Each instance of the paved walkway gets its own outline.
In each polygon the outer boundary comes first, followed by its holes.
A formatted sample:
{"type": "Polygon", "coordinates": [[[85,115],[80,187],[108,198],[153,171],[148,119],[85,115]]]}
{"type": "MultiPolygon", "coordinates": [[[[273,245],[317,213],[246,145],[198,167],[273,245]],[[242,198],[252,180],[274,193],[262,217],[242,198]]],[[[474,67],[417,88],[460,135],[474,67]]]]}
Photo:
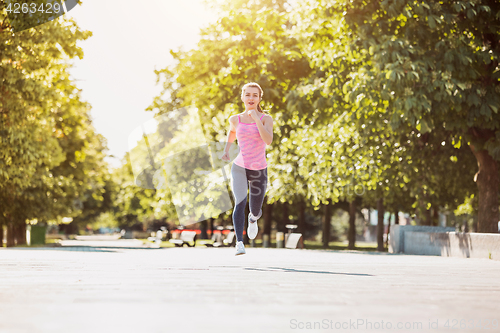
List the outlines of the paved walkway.
{"type": "Polygon", "coordinates": [[[143,241],[136,239],[130,239],[108,240],[100,240],[93,238],[95,239],[83,240],[61,240],[59,244],[67,249],[65,250],[80,250],[95,251],[99,251],[103,249],[116,248],[127,248],[131,249],[150,248],[152,247],[157,248],[154,243],[150,243],[144,244],[143,241]]]}
{"type": "Polygon", "coordinates": [[[77,247],[0,249],[0,332],[66,332],[76,333],[117,332],[343,332],[500,332],[500,262],[484,259],[470,259],[354,252],[248,248],[246,255],[234,257],[234,248],[189,248],[133,249],[114,247],[95,248],[95,252],[83,251],[77,247]],[[474,330],[465,329],[470,325],[476,326],[474,330]]]}

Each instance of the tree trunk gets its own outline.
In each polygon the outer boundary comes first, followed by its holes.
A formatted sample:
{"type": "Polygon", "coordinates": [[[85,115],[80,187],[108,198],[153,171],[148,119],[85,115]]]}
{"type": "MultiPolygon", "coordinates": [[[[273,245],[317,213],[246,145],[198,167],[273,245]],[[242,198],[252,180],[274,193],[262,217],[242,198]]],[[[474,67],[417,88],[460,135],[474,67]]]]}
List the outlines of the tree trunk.
{"type": "Polygon", "coordinates": [[[200,231],[201,231],[200,235],[200,239],[208,239],[207,230],[207,224],[208,226],[207,220],[203,220],[205,221],[201,221],[200,226],[200,231]]]}
{"type": "Polygon", "coordinates": [[[474,215],[472,216],[473,220],[473,232],[478,232],[478,220],[477,215],[474,215]]]}
{"type": "Polygon", "coordinates": [[[437,208],[435,208],[437,207],[433,208],[433,212],[432,225],[439,226],[439,212],[437,208]]]}
{"type": "Polygon", "coordinates": [[[324,205],[323,226],[323,233],[322,238],[323,244],[323,248],[328,248],[330,239],[331,225],[331,215],[332,217],[331,210],[331,199],[328,199],[328,204],[324,205]]]}
{"type": "Polygon", "coordinates": [[[468,219],[469,218],[465,218],[464,220],[463,227],[463,231],[464,233],[468,233],[469,232],[468,219]]]}
{"type": "Polygon", "coordinates": [[[6,228],[7,226],[6,245],[8,247],[13,247],[15,246],[15,242],[14,227],[12,222],[8,222],[6,228]]]}
{"type": "Polygon", "coordinates": [[[388,228],[386,236],[385,244],[385,248],[388,248],[389,237],[390,233],[391,222],[391,218],[392,214],[390,214],[389,217],[388,224],[388,228]]]}
{"type": "Polygon", "coordinates": [[[384,233],[384,211],[383,198],[379,198],[377,202],[378,223],[377,226],[377,243],[378,245],[377,250],[382,252],[384,249],[383,235],[384,233]]]}
{"type": "Polygon", "coordinates": [[[349,219],[348,240],[348,249],[354,249],[355,247],[356,227],[355,223],[356,213],[356,200],[352,200],[349,205],[349,219]]]}
{"type": "Polygon", "coordinates": [[[263,215],[264,215],[264,222],[263,235],[268,235],[269,239],[270,239],[271,230],[272,220],[272,213],[274,204],[265,204],[263,215]]]}
{"type": "Polygon", "coordinates": [[[395,214],[395,224],[398,224],[399,226],[399,212],[397,209],[394,214],[395,214]]]}
{"type": "Polygon", "coordinates": [[[477,160],[479,170],[476,174],[474,179],[478,187],[478,232],[483,233],[498,233],[499,209],[498,202],[499,180],[498,164],[489,154],[487,150],[477,150],[471,143],[470,147],[477,160]]]}
{"type": "Polygon", "coordinates": [[[431,210],[430,209],[426,209],[425,212],[425,216],[423,220],[426,221],[422,224],[428,226],[432,226],[431,210]]]}
{"type": "MultiPolygon", "coordinates": [[[[367,224],[365,228],[369,229],[368,230],[369,239],[368,239],[370,242],[372,238],[371,219],[371,213],[372,209],[370,208],[368,208],[368,219],[367,224]]],[[[367,240],[366,238],[366,233],[365,236],[365,241],[367,240]]]]}
{"type": "Polygon", "coordinates": [[[305,201],[302,197],[299,202],[299,205],[298,210],[299,208],[298,217],[298,223],[297,232],[302,234],[303,239],[306,231],[305,228],[306,225],[305,220],[305,210],[306,206],[305,201]]]}
{"type": "Polygon", "coordinates": [[[213,236],[214,228],[214,218],[209,218],[209,222],[210,238],[214,237],[213,236]]]}
{"type": "Polygon", "coordinates": [[[16,225],[16,245],[26,245],[26,225],[25,221],[22,221],[22,222],[16,225]]]}
{"type": "Polygon", "coordinates": [[[286,225],[290,223],[289,217],[289,213],[288,209],[289,204],[286,202],[284,203],[283,204],[283,215],[280,226],[279,226],[278,230],[282,232],[287,232],[286,225]]]}

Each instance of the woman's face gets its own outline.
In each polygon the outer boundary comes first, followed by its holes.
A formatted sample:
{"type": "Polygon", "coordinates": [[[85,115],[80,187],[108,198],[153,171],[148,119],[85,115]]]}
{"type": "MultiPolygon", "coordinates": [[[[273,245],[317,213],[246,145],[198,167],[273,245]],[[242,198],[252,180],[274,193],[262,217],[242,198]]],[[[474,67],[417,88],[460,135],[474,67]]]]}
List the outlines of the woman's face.
{"type": "Polygon", "coordinates": [[[257,109],[257,106],[260,101],[260,99],[259,95],[260,91],[259,88],[255,87],[247,87],[242,97],[242,100],[245,106],[245,110],[257,109]]]}

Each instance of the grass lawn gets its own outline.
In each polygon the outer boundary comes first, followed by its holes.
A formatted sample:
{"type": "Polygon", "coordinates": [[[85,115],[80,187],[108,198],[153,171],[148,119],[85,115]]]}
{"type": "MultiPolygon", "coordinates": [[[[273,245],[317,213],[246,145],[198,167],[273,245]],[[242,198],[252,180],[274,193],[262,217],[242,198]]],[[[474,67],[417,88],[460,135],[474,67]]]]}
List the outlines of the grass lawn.
{"type": "MultiPolygon", "coordinates": [[[[359,251],[377,251],[377,243],[361,242],[357,242],[354,250],[359,251]]],[[[318,241],[310,241],[306,240],[304,243],[305,249],[320,250],[325,250],[323,247],[322,242],[318,241]]],[[[347,250],[348,242],[330,242],[328,249],[331,250],[347,250]]],[[[172,248],[176,245],[167,241],[163,241],[160,246],[162,248],[172,248]]],[[[199,243],[202,241],[208,243],[212,243],[212,240],[197,240],[196,247],[200,247],[205,248],[206,246],[199,243]]],[[[262,239],[256,239],[255,243],[255,247],[262,247],[262,239]]],[[[155,243],[146,239],[139,239],[144,242],[152,244],[155,243]]],[[[271,242],[270,248],[276,248],[276,242],[271,242]]],[[[247,244],[246,247],[250,247],[250,244],[247,244]]],[[[384,252],[388,252],[386,248],[384,252]]]]}
{"type": "MultiPolygon", "coordinates": [[[[377,243],[357,242],[354,250],[359,251],[377,251],[377,243]]],[[[305,249],[314,250],[325,250],[322,245],[322,242],[318,241],[310,241],[306,240],[304,243],[305,249]]],[[[330,242],[329,245],[328,250],[347,250],[347,242],[330,242]]],[[[46,239],[46,245],[33,245],[29,247],[38,247],[54,246],[60,240],[54,239],[46,239]]],[[[168,241],[163,241],[160,246],[162,248],[174,248],[175,244],[171,243],[168,241]]],[[[204,248],[207,247],[199,242],[213,243],[211,240],[198,240],[196,243],[196,247],[200,247],[204,248]]],[[[262,239],[256,239],[255,243],[255,247],[262,247],[262,239]]],[[[138,239],[145,243],[153,244],[155,242],[149,241],[146,239],[138,239]]],[[[276,248],[276,242],[272,241],[270,247],[271,248],[276,248]]],[[[27,245],[19,245],[15,247],[28,247],[27,245]]],[[[3,247],[6,247],[6,244],[3,244],[3,247]]],[[[246,247],[250,247],[249,243],[246,247]]],[[[387,252],[386,248],[383,252],[387,252]]]]}
{"type": "MultiPolygon", "coordinates": [[[[361,251],[377,251],[377,242],[356,242],[354,250],[361,251]]],[[[337,250],[348,250],[348,242],[329,242],[329,246],[328,249],[337,250]]],[[[323,249],[322,242],[316,241],[307,241],[307,239],[304,243],[306,249],[323,249]]],[[[383,252],[387,252],[386,248],[383,252]]]]}
{"type": "MultiPolygon", "coordinates": [[[[162,241],[160,245],[161,248],[171,248],[175,247],[175,244],[171,243],[167,240],[168,241],[162,241]]],[[[142,241],[145,244],[154,244],[155,242],[147,240],[148,239],[142,239],[142,238],[138,240],[142,241]]]]}
{"type": "MultiPolygon", "coordinates": [[[[26,245],[17,245],[14,247],[27,247],[31,248],[40,247],[54,246],[57,242],[57,240],[55,239],[46,239],[46,240],[45,244],[34,244],[30,246],[26,245]]],[[[3,245],[3,247],[7,247],[5,242],[3,245]]]]}

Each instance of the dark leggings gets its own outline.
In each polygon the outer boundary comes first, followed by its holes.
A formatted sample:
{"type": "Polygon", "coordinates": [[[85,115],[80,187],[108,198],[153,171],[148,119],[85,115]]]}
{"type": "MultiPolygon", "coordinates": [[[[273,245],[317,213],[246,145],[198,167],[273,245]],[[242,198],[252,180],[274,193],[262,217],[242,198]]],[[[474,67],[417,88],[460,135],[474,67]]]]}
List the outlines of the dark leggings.
{"type": "Polygon", "coordinates": [[[233,223],[237,239],[237,241],[243,241],[243,232],[246,218],[245,215],[245,210],[247,199],[247,193],[250,185],[250,197],[249,201],[250,211],[255,217],[260,218],[262,215],[262,207],[265,194],[267,187],[267,168],[259,170],[252,170],[244,168],[233,163],[231,170],[232,178],[231,187],[235,201],[235,207],[233,211],[233,223]]]}

